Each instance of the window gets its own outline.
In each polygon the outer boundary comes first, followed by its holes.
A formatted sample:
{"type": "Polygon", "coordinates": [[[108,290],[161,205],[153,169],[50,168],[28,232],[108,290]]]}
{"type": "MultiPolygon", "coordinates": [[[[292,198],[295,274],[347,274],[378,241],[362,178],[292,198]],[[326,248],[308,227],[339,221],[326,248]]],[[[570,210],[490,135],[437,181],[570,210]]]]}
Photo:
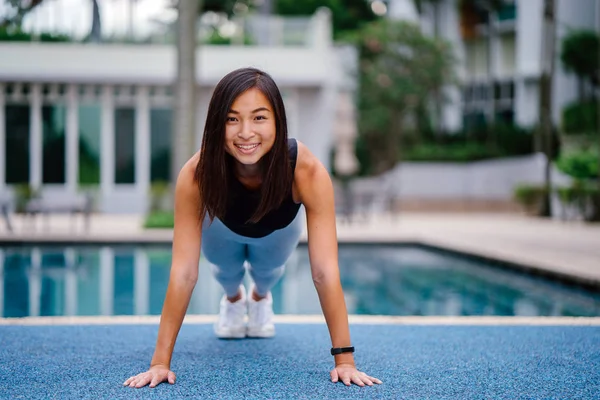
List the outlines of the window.
{"type": "Polygon", "coordinates": [[[151,182],[163,181],[167,183],[170,179],[171,141],[172,109],[167,109],[153,108],[150,113],[151,155],[151,171],[150,178],[151,182]]]}
{"type": "Polygon", "coordinates": [[[78,146],[79,158],[79,163],[78,180],[80,184],[96,184],[100,183],[100,146],[101,124],[101,105],[88,104],[79,106],[78,112],[79,128],[79,142],[78,146]]]}
{"type": "Polygon", "coordinates": [[[494,105],[495,121],[512,125],[514,122],[514,93],[515,95],[514,82],[511,80],[507,81],[494,82],[494,105]]]}
{"type": "Polygon", "coordinates": [[[30,144],[30,109],[29,105],[7,105],[5,109],[5,134],[6,132],[5,143],[6,159],[5,161],[6,183],[11,184],[28,184],[30,171],[29,170],[30,152],[29,148],[30,144]]]}
{"type": "Polygon", "coordinates": [[[114,182],[118,184],[133,184],[135,181],[135,112],[134,108],[128,107],[115,108],[115,178],[114,182]]]}
{"type": "Polygon", "coordinates": [[[514,21],[517,16],[517,10],[516,5],[514,1],[508,1],[503,4],[497,12],[498,21],[514,21]]]}
{"type": "Polygon", "coordinates": [[[56,184],[65,183],[65,177],[66,151],[65,147],[66,125],[66,107],[62,105],[44,105],[42,109],[43,145],[43,166],[42,183],[56,184]]]}
{"type": "Polygon", "coordinates": [[[515,92],[514,83],[511,79],[506,81],[496,81],[490,85],[486,83],[473,83],[463,86],[463,126],[467,129],[472,129],[485,127],[489,122],[502,122],[508,124],[512,124],[514,120],[514,98],[515,92]]]}

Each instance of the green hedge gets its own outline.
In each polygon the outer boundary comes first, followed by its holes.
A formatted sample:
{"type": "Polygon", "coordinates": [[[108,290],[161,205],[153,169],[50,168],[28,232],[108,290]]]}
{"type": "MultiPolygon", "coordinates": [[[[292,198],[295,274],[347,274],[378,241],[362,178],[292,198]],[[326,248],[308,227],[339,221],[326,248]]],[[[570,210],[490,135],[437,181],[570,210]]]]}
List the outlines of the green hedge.
{"type": "Polygon", "coordinates": [[[403,160],[408,161],[425,161],[448,162],[467,162],[488,159],[502,156],[504,153],[498,149],[478,143],[453,144],[443,145],[445,144],[428,143],[418,145],[406,150],[403,156],[403,160]]]}
{"type": "Polygon", "coordinates": [[[167,211],[156,211],[148,214],[144,223],[144,228],[149,229],[172,229],[174,226],[174,216],[173,212],[167,211]]]}
{"type": "Polygon", "coordinates": [[[524,184],[515,187],[513,196],[514,196],[515,201],[523,206],[527,213],[534,215],[540,215],[543,202],[548,192],[547,188],[545,186],[529,185],[524,184]]]}
{"type": "Polygon", "coordinates": [[[564,173],[576,179],[584,180],[597,178],[599,173],[600,153],[597,148],[591,148],[589,149],[569,152],[561,155],[557,161],[557,167],[564,173]]]}
{"type": "MultiPolygon", "coordinates": [[[[399,158],[405,161],[454,162],[468,162],[503,157],[526,155],[533,153],[535,127],[527,128],[499,123],[475,130],[463,130],[455,132],[448,132],[442,136],[437,137],[431,132],[407,132],[402,138],[399,150],[399,158]]],[[[359,135],[355,143],[355,153],[360,165],[359,176],[367,176],[371,174],[371,161],[365,137],[359,135]]],[[[553,159],[558,153],[559,142],[555,133],[553,144],[553,159]]],[[[331,166],[333,171],[334,153],[332,148],[331,166]]]]}
{"type": "Polygon", "coordinates": [[[577,102],[569,104],[563,109],[562,124],[563,133],[568,135],[571,134],[585,134],[598,132],[598,101],[587,101],[585,102],[577,102]]]}
{"type": "Polygon", "coordinates": [[[6,28],[0,27],[0,42],[5,41],[13,41],[28,42],[32,41],[49,42],[68,42],[72,41],[71,37],[62,34],[42,33],[38,35],[34,35],[30,33],[19,30],[10,30],[6,28]]]}
{"type": "MultiPolygon", "coordinates": [[[[554,188],[553,193],[557,194],[562,207],[575,207],[586,222],[593,222],[597,221],[600,214],[600,191],[594,182],[589,182],[575,181],[571,186],[554,188]]],[[[544,199],[548,192],[544,186],[540,185],[524,185],[516,186],[513,193],[515,201],[522,205],[524,209],[529,215],[540,216],[544,199]]]]}

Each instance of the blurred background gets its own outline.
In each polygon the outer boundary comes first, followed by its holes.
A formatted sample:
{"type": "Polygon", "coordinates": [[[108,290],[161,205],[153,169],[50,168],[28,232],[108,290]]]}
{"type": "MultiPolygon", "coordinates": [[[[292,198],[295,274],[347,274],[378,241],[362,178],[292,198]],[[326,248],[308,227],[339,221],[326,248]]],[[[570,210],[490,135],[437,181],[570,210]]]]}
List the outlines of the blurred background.
{"type": "Polygon", "coordinates": [[[212,88],[223,75],[237,67],[256,66],[272,74],[283,91],[289,122],[289,134],[307,144],[332,173],[340,185],[339,212],[368,208],[451,211],[526,211],[532,214],[599,220],[598,204],[592,200],[598,189],[598,150],[600,143],[598,123],[599,1],[593,0],[207,0],[203,1],[131,0],[1,0],[0,5],[0,162],[0,191],[19,210],[34,196],[61,203],[83,194],[92,198],[94,211],[105,213],[148,213],[169,208],[169,183],[185,160],[199,147],[212,88]]]}
{"type": "MultiPolygon", "coordinates": [[[[20,231],[34,215],[82,213],[101,227],[103,219],[119,229],[119,216],[137,216],[141,228],[173,228],[172,181],[183,164],[199,148],[212,89],[225,74],[239,67],[254,66],[270,72],[280,87],[286,107],[289,135],[303,141],[332,173],[336,191],[337,213],[347,222],[388,213],[439,213],[520,215],[592,224],[600,220],[600,101],[600,0],[44,0],[0,0],[0,233],[20,231]]],[[[4,315],[44,314],[77,313],[75,304],[86,304],[85,292],[95,299],[89,313],[159,313],[168,274],[170,250],[104,248],[73,252],[67,249],[41,250],[27,247],[26,251],[0,250],[6,299],[29,292],[4,315]],[[55,300],[43,302],[44,280],[30,281],[46,265],[55,300]],[[81,267],[88,272],[69,278],[63,274],[81,267]],[[153,259],[160,266],[153,278],[153,259]]],[[[483,290],[496,306],[480,302],[471,289],[503,281],[519,285],[519,279],[493,277],[444,280],[449,296],[422,302],[430,284],[421,279],[422,268],[397,282],[413,282],[415,309],[377,308],[395,304],[391,294],[373,298],[371,306],[352,306],[350,311],[391,314],[480,313],[485,309],[502,314],[539,313],[582,315],[600,313],[599,300],[586,299],[564,312],[548,306],[516,305],[522,293],[532,292],[528,281],[509,295],[494,295],[495,288],[483,290]],[[456,306],[454,294],[470,292],[477,306],[456,306]]],[[[378,261],[389,277],[397,263],[427,265],[433,270],[461,272],[463,263],[416,251],[395,255],[380,251],[378,261]]],[[[318,312],[316,302],[295,303],[310,287],[303,249],[289,268],[288,281],[304,281],[306,289],[289,286],[287,306],[275,305],[290,312],[318,312]]],[[[360,281],[369,274],[378,285],[391,283],[367,267],[370,257],[349,248],[340,254],[360,281]]],[[[218,306],[218,288],[211,286],[211,302],[198,298],[196,312],[209,312],[218,306]]],[[[543,288],[536,295],[541,303],[552,297],[543,288]]],[[[365,291],[356,300],[369,301],[365,291]]]]}

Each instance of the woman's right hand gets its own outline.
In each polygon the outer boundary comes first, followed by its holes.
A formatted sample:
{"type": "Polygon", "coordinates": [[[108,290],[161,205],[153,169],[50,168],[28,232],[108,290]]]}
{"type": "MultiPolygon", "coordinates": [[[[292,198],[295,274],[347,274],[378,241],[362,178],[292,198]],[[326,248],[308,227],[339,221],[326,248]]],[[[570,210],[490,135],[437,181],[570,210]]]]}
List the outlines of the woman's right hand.
{"type": "Polygon", "coordinates": [[[173,384],[175,383],[176,377],[174,373],[168,367],[161,365],[152,366],[148,371],[131,377],[126,380],[123,384],[123,386],[128,386],[134,388],[139,388],[143,387],[147,385],[152,388],[163,382],[168,381],[168,383],[173,384]]]}

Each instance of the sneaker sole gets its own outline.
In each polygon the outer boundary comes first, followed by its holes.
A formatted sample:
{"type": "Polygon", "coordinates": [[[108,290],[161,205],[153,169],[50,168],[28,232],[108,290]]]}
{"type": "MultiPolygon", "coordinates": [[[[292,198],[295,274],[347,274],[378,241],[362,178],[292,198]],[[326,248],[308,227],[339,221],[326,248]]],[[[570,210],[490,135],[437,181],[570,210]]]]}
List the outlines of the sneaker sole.
{"type": "Polygon", "coordinates": [[[271,338],[275,336],[275,331],[260,332],[256,332],[249,330],[247,333],[247,337],[250,338],[271,338]]]}
{"type": "Polygon", "coordinates": [[[246,337],[246,331],[244,330],[238,331],[234,331],[220,332],[215,330],[215,335],[220,339],[242,339],[246,337]]]}

